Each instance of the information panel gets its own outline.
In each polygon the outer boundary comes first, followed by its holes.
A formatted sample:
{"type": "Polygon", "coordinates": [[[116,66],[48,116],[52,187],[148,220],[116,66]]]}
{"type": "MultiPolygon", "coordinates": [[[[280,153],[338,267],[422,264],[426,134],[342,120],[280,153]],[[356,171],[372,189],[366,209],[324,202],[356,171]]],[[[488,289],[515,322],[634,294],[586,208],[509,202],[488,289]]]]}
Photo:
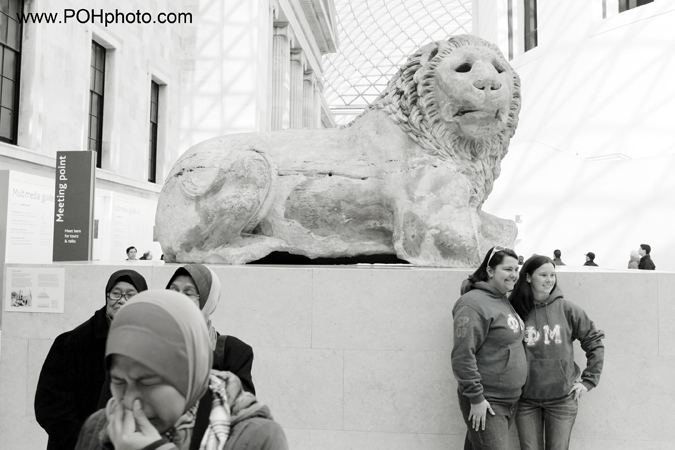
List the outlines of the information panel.
{"type": "Polygon", "coordinates": [[[55,177],[54,212],[53,261],[86,261],[91,260],[92,250],[92,240],[96,153],[92,151],[58,151],[56,159],[57,163],[55,177]]]}
{"type": "Polygon", "coordinates": [[[64,292],[65,268],[46,268],[32,267],[28,268],[8,267],[6,273],[5,311],[18,312],[31,312],[64,313],[64,292]]]}
{"type": "Polygon", "coordinates": [[[0,171],[0,178],[7,181],[7,190],[0,188],[0,202],[6,200],[6,208],[0,205],[0,215],[4,215],[6,222],[0,224],[0,230],[6,225],[6,234],[0,233],[0,239],[5,238],[5,252],[3,261],[2,251],[0,251],[0,262],[11,263],[48,263],[52,261],[53,221],[51,217],[54,209],[54,179],[37,176],[15,171],[0,171]]]}

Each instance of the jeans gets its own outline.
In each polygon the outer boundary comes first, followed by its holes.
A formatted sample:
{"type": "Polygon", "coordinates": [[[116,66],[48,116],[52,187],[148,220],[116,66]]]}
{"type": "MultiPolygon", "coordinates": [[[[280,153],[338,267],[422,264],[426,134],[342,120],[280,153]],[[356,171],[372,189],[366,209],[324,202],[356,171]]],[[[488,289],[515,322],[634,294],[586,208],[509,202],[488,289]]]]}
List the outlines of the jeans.
{"type": "Polygon", "coordinates": [[[521,450],[565,450],[569,448],[570,437],[578,409],[578,403],[574,398],[574,393],[561,398],[549,400],[539,400],[523,399],[519,401],[516,423],[519,437],[521,450]]]}
{"type": "Polygon", "coordinates": [[[465,422],[468,428],[465,440],[464,450],[508,450],[509,446],[508,431],[514,421],[518,405],[517,403],[506,404],[500,403],[496,400],[487,399],[495,413],[494,416],[487,412],[486,419],[485,430],[475,431],[472,427],[471,421],[468,419],[471,407],[470,400],[458,392],[460,408],[465,422]]]}

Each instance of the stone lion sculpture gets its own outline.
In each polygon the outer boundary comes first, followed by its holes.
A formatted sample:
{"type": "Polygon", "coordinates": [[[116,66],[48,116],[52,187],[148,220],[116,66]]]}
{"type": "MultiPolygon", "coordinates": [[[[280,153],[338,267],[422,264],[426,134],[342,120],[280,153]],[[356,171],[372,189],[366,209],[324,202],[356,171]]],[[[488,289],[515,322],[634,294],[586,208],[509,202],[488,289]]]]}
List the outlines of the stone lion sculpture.
{"type": "Polygon", "coordinates": [[[338,129],[312,130],[308,129],[226,135],[199,143],[183,154],[172,169],[160,195],[155,225],[167,261],[240,264],[259,259],[277,250],[310,257],[344,257],[373,254],[395,254],[399,258],[420,266],[464,267],[477,265],[488,248],[494,245],[512,246],[517,232],[515,224],[480,211],[500,172],[500,163],[517,126],[520,103],[520,80],[497,47],[475,36],[461,35],[426,45],[413,54],[388,84],[386,91],[349,125],[338,129]]]}

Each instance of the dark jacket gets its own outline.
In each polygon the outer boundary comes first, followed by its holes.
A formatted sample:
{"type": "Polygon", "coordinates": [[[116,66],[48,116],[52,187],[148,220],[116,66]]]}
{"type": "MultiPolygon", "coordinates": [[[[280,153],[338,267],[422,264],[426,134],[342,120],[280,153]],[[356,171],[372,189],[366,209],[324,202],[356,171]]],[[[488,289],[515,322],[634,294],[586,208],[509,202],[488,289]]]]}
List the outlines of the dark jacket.
{"type": "Polygon", "coordinates": [[[213,368],[222,371],[229,371],[236,375],[240,380],[244,390],[255,395],[255,388],[252,379],[251,371],[254,357],[252,347],[234,336],[218,335],[217,343],[214,353],[213,368]]]}
{"type": "Polygon", "coordinates": [[[638,269],[645,270],[655,270],[655,265],[653,261],[651,259],[650,255],[646,254],[641,258],[639,263],[638,265],[638,269]]]}
{"type": "MultiPolygon", "coordinates": [[[[268,407],[260,404],[255,401],[249,406],[231,417],[230,433],[223,450],[245,449],[250,450],[288,450],[288,444],[283,430],[279,424],[274,422],[268,407]]],[[[100,440],[100,432],[108,425],[104,409],[98,411],[87,420],[83,427],[75,450],[115,450],[111,443],[102,444],[100,440]]],[[[189,450],[197,450],[208,425],[209,415],[211,411],[212,399],[212,392],[208,389],[206,393],[201,399],[198,407],[189,450]]],[[[168,442],[164,439],[146,447],[145,450],[150,450],[168,442]]]]}
{"type": "Polygon", "coordinates": [[[474,284],[466,280],[462,286],[462,295],[457,301],[453,309],[454,329],[454,339],[451,357],[453,373],[458,381],[458,391],[474,404],[480,403],[487,397],[492,399],[517,400],[526,381],[527,367],[523,345],[524,330],[522,321],[505,296],[487,282],[478,282],[474,284]]]}
{"type": "Polygon", "coordinates": [[[598,267],[598,263],[597,265],[594,261],[589,261],[591,260],[584,262],[584,266],[593,266],[598,267]]]}
{"type": "Polygon", "coordinates": [[[604,361],[604,346],[602,340],[605,334],[596,328],[594,324],[580,307],[564,299],[560,288],[556,287],[545,302],[534,302],[534,306],[525,322],[525,348],[528,364],[528,379],[523,391],[523,398],[542,400],[559,398],[568,394],[577,378],[581,375],[581,382],[589,391],[598,384],[604,361]],[[574,340],[580,340],[581,348],[586,352],[587,363],[583,374],[574,360],[574,340]]]}
{"type": "Polygon", "coordinates": [[[47,450],[72,450],[75,446],[81,426],[90,415],[97,410],[97,403],[106,375],[104,360],[105,346],[109,325],[105,305],[88,320],[74,329],[58,336],[53,343],[42,368],[38,382],[34,405],[37,422],[46,430],[49,436],[47,450]]]}
{"type": "MultiPolygon", "coordinates": [[[[252,379],[251,371],[254,357],[252,347],[234,336],[218,335],[217,344],[214,352],[213,365],[213,369],[232,372],[240,379],[244,390],[255,395],[255,388],[252,379]]],[[[110,380],[109,375],[106,370],[104,385],[100,391],[100,397],[96,409],[104,408],[112,395],[110,388],[110,380]]]]}

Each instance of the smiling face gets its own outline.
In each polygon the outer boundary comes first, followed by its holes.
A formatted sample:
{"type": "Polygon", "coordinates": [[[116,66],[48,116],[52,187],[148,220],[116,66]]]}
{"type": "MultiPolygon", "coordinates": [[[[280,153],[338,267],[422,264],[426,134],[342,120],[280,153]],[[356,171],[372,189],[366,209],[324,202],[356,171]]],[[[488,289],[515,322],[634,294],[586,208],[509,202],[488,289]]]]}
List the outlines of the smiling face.
{"type": "Polygon", "coordinates": [[[488,47],[464,46],[456,49],[440,62],[435,72],[436,82],[435,94],[439,107],[440,113],[445,122],[455,125],[460,132],[469,137],[486,137],[496,133],[506,126],[513,89],[513,75],[506,61],[488,47]]]}
{"type": "Polygon", "coordinates": [[[545,263],[533,271],[532,275],[527,275],[527,282],[530,283],[535,300],[542,302],[548,299],[549,295],[556,283],[556,274],[554,265],[550,263],[545,263]]]}
{"type": "Polygon", "coordinates": [[[134,359],[123,355],[113,354],[110,367],[111,389],[114,399],[127,410],[133,410],[134,400],[139,399],[144,413],[154,427],[161,433],[165,432],[175,424],[184,412],[186,404],[186,399],[176,388],[169,384],[157,373],[134,359]]]}
{"type": "Polygon", "coordinates": [[[487,270],[489,278],[488,283],[495,287],[503,294],[509,293],[513,289],[518,277],[518,260],[510,256],[505,256],[503,260],[494,269],[488,266],[487,270]]]}

